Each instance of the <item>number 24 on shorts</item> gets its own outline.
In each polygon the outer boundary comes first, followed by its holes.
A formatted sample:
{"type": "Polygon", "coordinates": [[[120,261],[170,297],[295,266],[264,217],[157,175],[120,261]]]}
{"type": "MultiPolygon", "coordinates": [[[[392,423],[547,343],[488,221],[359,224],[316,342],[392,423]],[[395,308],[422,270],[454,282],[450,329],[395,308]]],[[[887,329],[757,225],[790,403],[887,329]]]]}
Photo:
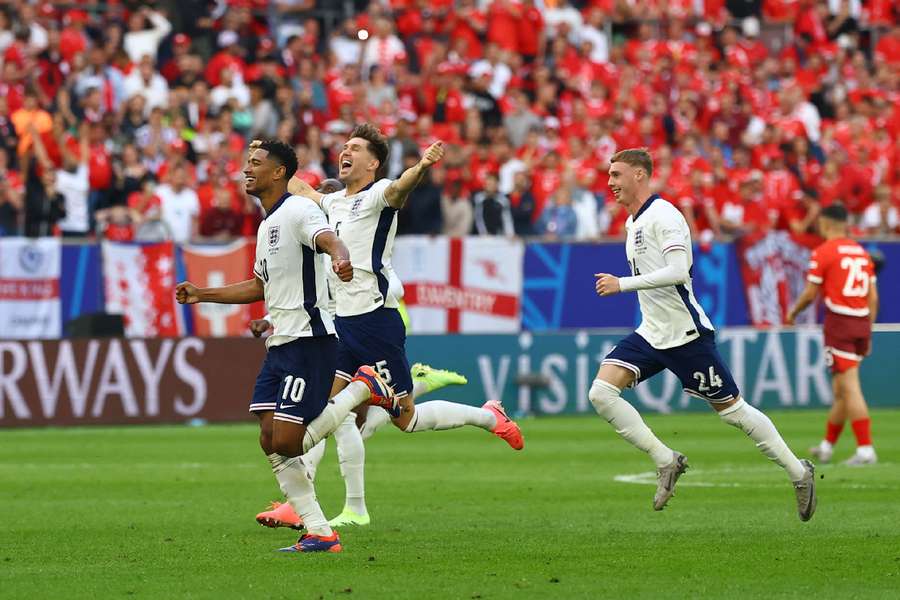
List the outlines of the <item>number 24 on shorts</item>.
{"type": "Polygon", "coordinates": [[[699,381],[698,392],[705,393],[714,388],[721,388],[723,384],[723,380],[715,371],[714,366],[710,366],[708,371],[709,373],[709,379],[708,384],[706,375],[702,372],[698,371],[693,374],[693,378],[699,381]]]}

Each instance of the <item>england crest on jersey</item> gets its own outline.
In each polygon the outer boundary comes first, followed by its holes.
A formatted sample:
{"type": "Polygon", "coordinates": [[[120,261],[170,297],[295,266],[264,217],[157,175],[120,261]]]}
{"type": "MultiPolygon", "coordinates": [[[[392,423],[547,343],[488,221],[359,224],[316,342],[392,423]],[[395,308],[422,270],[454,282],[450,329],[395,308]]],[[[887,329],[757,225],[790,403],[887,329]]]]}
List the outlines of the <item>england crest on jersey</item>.
{"type": "Polygon", "coordinates": [[[354,200],[350,211],[350,215],[355,217],[359,215],[359,210],[364,197],[360,196],[354,200]]]}
{"type": "Polygon", "coordinates": [[[642,228],[638,228],[635,232],[634,237],[634,243],[635,247],[639,247],[643,245],[643,232],[642,228]]]}
{"type": "Polygon", "coordinates": [[[268,237],[269,247],[276,247],[280,238],[280,225],[275,225],[268,228],[268,237]]]}

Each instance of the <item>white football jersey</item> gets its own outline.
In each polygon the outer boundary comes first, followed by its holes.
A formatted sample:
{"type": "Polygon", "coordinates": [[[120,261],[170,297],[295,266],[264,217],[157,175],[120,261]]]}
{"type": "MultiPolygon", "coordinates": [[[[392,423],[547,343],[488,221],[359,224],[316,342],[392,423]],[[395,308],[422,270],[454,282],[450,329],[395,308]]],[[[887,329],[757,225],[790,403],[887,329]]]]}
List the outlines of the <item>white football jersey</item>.
{"type": "Polygon", "coordinates": [[[309,198],[285,194],[267,215],[258,228],[254,274],[263,281],[265,301],[274,329],[266,341],[267,347],[284,344],[301,337],[323,336],[335,333],[332,317],[327,310],[328,296],[325,263],[317,256],[315,239],[319,234],[331,230],[323,213],[317,204],[309,198]]]}
{"type": "MultiPolygon", "coordinates": [[[[689,228],[681,212],[674,205],[654,193],[633,218],[629,216],[626,222],[626,254],[633,275],[645,274],[666,267],[664,253],[674,249],[683,249],[687,254],[688,269],[692,272],[692,248],[689,228]]],[[[642,321],[636,332],[654,348],[663,349],[681,346],[697,338],[704,331],[714,331],[713,325],[694,296],[690,279],[685,284],[637,291],[642,317],[642,321]]]]}
{"type": "Polygon", "coordinates": [[[352,316],[371,312],[382,306],[393,308],[398,307],[398,299],[389,292],[390,280],[394,277],[391,259],[397,225],[396,210],[387,204],[383,193],[392,180],[382,179],[371,184],[356,194],[347,197],[345,189],[324,196],[321,202],[332,228],[348,248],[354,271],[353,279],[349,282],[342,282],[333,273],[329,280],[336,304],[336,315],[341,316],[352,316]]]}

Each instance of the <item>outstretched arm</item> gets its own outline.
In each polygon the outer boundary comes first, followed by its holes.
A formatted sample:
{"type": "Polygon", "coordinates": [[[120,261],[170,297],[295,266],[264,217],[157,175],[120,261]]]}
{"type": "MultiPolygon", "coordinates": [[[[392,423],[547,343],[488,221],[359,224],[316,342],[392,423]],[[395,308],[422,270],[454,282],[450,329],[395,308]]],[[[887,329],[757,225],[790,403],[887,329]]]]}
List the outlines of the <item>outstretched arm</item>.
{"type": "Polygon", "coordinates": [[[619,278],[609,274],[603,273],[594,274],[598,278],[595,286],[597,293],[602,296],[611,295],[620,292],[650,289],[682,284],[686,283],[689,278],[689,269],[687,263],[687,254],[685,250],[678,248],[665,253],[664,257],[666,266],[646,274],[619,278]]]}
{"type": "Polygon", "coordinates": [[[317,191],[305,181],[296,177],[292,177],[288,183],[287,190],[290,194],[308,197],[320,205],[324,194],[317,191]]]}
{"type": "Polygon", "coordinates": [[[443,158],[444,154],[443,143],[439,140],[430,146],[417,164],[403,172],[399,178],[391,183],[385,190],[385,199],[389,206],[398,209],[403,207],[409,194],[421,181],[429,168],[443,158]]]}
{"type": "Polygon", "coordinates": [[[181,282],[176,287],[176,299],[179,304],[192,304],[200,302],[209,302],[227,304],[247,304],[265,299],[263,283],[257,276],[239,283],[215,288],[199,288],[190,282],[181,282]]]}
{"type": "Polygon", "coordinates": [[[820,285],[808,281],[803,291],[785,318],[785,325],[793,325],[797,315],[808,307],[815,299],[819,293],[820,285]]]}

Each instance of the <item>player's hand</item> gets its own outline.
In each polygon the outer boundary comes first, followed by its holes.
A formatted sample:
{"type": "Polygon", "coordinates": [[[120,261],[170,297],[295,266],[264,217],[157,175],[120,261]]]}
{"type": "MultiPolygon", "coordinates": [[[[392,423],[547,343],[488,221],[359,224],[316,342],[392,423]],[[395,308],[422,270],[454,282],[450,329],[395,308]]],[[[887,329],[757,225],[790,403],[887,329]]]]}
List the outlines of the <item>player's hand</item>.
{"type": "Polygon", "coordinates": [[[334,272],[341,281],[348,282],[352,280],[353,276],[353,268],[349,259],[345,259],[332,260],[332,267],[334,272]]]}
{"type": "Polygon", "coordinates": [[[176,285],[176,301],[180,304],[192,304],[200,302],[199,289],[195,285],[190,282],[182,282],[176,285]]]}
{"type": "Polygon", "coordinates": [[[423,154],[419,162],[420,165],[424,168],[429,168],[443,158],[444,154],[443,142],[439,140],[430,146],[423,154]]]}
{"type": "Polygon", "coordinates": [[[251,320],[250,325],[250,330],[254,337],[259,338],[267,331],[271,328],[271,324],[268,320],[264,319],[257,319],[255,320],[251,320]]]}
{"type": "Polygon", "coordinates": [[[795,324],[795,320],[796,316],[794,315],[793,311],[791,311],[785,316],[784,321],[784,325],[786,325],[790,326],[795,324]]]}
{"type": "Polygon", "coordinates": [[[619,278],[609,274],[603,273],[598,273],[594,276],[598,278],[595,285],[596,292],[601,296],[605,296],[612,295],[621,291],[619,282],[619,278]]]}

